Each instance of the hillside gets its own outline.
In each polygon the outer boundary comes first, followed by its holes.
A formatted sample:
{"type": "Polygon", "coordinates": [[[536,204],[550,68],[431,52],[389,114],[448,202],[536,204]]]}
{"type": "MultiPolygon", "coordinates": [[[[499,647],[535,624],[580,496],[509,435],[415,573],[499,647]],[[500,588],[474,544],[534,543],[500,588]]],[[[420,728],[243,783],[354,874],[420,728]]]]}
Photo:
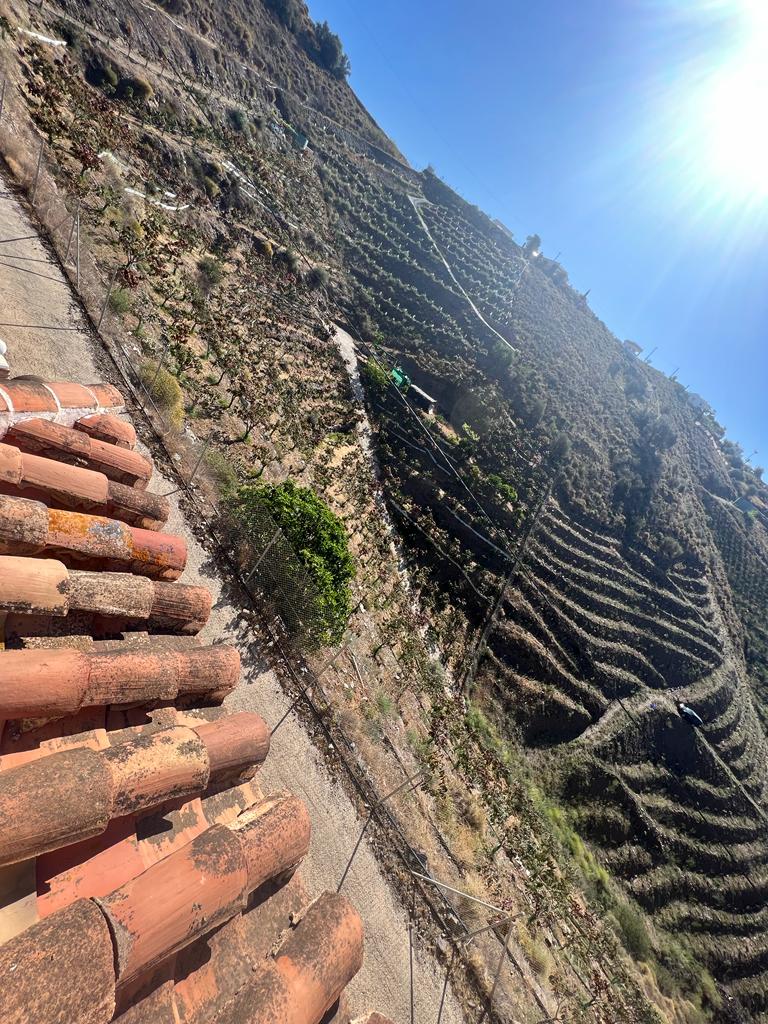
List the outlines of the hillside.
{"type": "MultiPolygon", "coordinates": [[[[418,826],[401,810],[402,824],[452,878],[498,906],[525,908],[527,922],[516,936],[524,996],[512,996],[507,1016],[567,1012],[568,1019],[673,1021],[768,1019],[766,730],[768,710],[768,489],[703,401],[649,365],[597,318],[535,238],[520,242],[428,170],[412,169],[355,98],[337,61],[320,54],[321,33],[300,2],[120,4],[46,0],[40,13],[19,1],[0,5],[8,35],[3,58],[23,115],[46,142],[60,193],[79,212],[96,283],[115,282],[107,324],[153,393],[162,372],[179,391],[172,439],[185,466],[204,460],[202,486],[213,500],[235,482],[297,480],[321,493],[346,526],[358,570],[347,642],[355,672],[324,677],[335,713],[374,773],[428,767],[418,826]],[[411,389],[396,389],[388,372],[397,365],[437,403],[433,414],[411,389]],[[346,327],[357,343],[352,365],[334,343],[334,323],[346,327]],[[16,31],[30,25],[68,41],[55,51],[16,31]],[[692,706],[705,722],[695,731],[676,711],[677,700],[692,706]]],[[[2,152],[20,179],[35,162],[20,133],[2,152]]],[[[488,991],[500,933],[478,947],[484,966],[471,969],[488,991]]]]}

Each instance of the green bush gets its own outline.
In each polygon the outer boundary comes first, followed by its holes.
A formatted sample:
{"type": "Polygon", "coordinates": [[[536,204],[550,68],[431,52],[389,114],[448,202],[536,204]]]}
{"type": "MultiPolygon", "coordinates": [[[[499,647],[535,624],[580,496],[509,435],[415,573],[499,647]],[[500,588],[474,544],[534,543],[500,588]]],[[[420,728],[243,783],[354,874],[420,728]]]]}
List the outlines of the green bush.
{"type": "Polygon", "coordinates": [[[152,87],[148,81],[139,77],[126,77],[121,79],[117,84],[116,93],[119,99],[126,100],[134,100],[140,103],[146,103],[155,95],[152,87]]]}
{"type": "Polygon", "coordinates": [[[254,247],[259,254],[266,259],[271,260],[273,259],[274,251],[272,243],[267,238],[257,237],[254,242],[254,247]]]}
{"type": "Polygon", "coordinates": [[[210,177],[206,175],[203,179],[203,184],[208,197],[215,200],[220,194],[221,190],[219,184],[210,177]]]}
{"type": "Polygon", "coordinates": [[[295,274],[299,271],[300,259],[297,253],[293,250],[281,246],[274,254],[273,258],[275,262],[284,266],[290,272],[295,274]]]}
{"type": "Polygon", "coordinates": [[[139,372],[142,381],[156,405],[163,411],[169,414],[170,425],[173,430],[180,430],[183,425],[184,417],[184,406],[182,389],[176,377],[163,367],[158,368],[158,364],[151,360],[147,360],[141,364],[139,372]]]}
{"type": "Polygon", "coordinates": [[[329,280],[329,275],[327,269],[320,267],[313,267],[307,274],[305,279],[306,283],[311,289],[315,290],[327,287],[329,280]]]}
{"type": "Polygon", "coordinates": [[[361,376],[365,385],[373,395],[380,398],[387,392],[390,386],[390,378],[385,368],[373,358],[369,358],[363,365],[361,371],[361,376]]]}
{"type": "Polygon", "coordinates": [[[261,563],[260,579],[268,595],[274,600],[291,631],[310,649],[339,643],[344,633],[351,608],[349,583],[355,572],[344,525],[315,492],[287,481],[276,485],[242,485],[233,493],[227,504],[232,526],[253,546],[254,553],[261,554],[274,536],[275,525],[279,526],[287,543],[272,543],[272,556],[261,563]]]}
{"type": "Polygon", "coordinates": [[[124,288],[114,288],[110,294],[109,303],[110,309],[115,313],[122,316],[128,313],[132,305],[132,297],[130,291],[124,288]]]}
{"type": "Polygon", "coordinates": [[[278,19],[283,24],[291,31],[295,31],[301,24],[302,16],[306,10],[305,5],[299,0],[264,0],[266,6],[278,19]]]}
{"type": "Polygon", "coordinates": [[[220,283],[223,279],[224,273],[221,264],[215,257],[209,256],[204,256],[198,263],[198,268],[207,284],[212,286],[220,283]]]}
{"type": "Polygon", "coordinates": [[[101,68],[101,79],[100,84],[102,88],[107,88],[112,90],[116,90],[119,80],[118,75],[114,68],[111,65],[107,64],[101,68]]]}
{"type": "Polygon", "coordinates": [[[321,67],[326,70],[337,79],[343,79],[347,78],[351,70],[349,59],[344,52],[342,43],[338,35],[332,31],[327,21],[320,23],[315,23],[313,27],[313,35],[308,48],[310,56],[321,67]]]}
{"type": "Polygon", "coordinates": [[[238,133],[242,133],[246,130],[248,122],[245,112],[239,108],[232,108],[227,111],[227,117],[232,128],[238,133]]]}
{"type": "Polygon", "coordinates": [[[627,902],[618,901],[613,909],[613,914],[617,921],[622,942],[629,953],[639,960],[647,960],[651,952],[651,945],[645,922],[640,911],[627,902]]]}
{"type": "Polygon", "coordinates": [[[490,474],[488,477],[489,482],[491,483],[499,494],[505,501],[513,503],[517,501],[518,497],[516,489],[507,483],[497,474],[490,474]]]}

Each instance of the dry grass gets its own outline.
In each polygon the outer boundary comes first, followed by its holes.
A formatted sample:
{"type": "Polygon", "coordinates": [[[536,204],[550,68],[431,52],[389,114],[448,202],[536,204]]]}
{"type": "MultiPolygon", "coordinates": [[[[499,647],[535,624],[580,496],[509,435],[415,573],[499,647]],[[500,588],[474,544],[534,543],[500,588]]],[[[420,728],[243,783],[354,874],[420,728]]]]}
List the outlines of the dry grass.
{"type": "Polygon", "coordinates": [[[516,925],[517,941],[527,961],[534,973],[542,979],[548,978],[552,968],[552,958],[546,945],[534,937],[524,922],[518,921],[516,925]]]}

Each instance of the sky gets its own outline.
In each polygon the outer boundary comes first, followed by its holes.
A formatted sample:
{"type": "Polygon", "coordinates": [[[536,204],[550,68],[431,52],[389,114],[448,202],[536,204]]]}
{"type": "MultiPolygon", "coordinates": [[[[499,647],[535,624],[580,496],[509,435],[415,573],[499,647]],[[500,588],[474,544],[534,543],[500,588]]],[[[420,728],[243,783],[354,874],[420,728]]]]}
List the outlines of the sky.
{"type": "Polygon", "coordinates": [[[460,194],[504,222],[521,242],[531,232],[541,235],[545,255],[559,257],[575,288],[589,293],[589,306],[619,338],[637,341],[659,369],[672,374],[711,403],[730,438],[740,442],[753,464],[768,465],[768,32],[768,0],[476,0],[310,0],[310,13],[339,33],[352,64],[350,83],[376,120],[418,170],[429,164],[460,194]]]}

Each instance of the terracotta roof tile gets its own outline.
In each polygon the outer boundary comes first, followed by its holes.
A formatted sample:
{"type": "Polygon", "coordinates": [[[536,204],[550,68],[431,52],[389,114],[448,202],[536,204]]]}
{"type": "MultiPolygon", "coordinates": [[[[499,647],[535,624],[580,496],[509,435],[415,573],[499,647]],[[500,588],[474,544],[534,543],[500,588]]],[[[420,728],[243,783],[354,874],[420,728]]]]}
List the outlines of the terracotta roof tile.
{"type": "Polygon", "coordinates": [[[187,549],[185,541],[177,536],[133,527],[114,519],[49,508],[38,501],[0,495],[0,553],[53,556],[66,563],[85,568],[128,569],[136,574],[167,580],[177,580],[186,565],[187,549]]]}
{"type": "Polygon", "coordinates": [[[0,947],[0,989],[2,993],[2,1015],[4,1024],[103,1024],[111,1020],[115,1004],[115,972],[112,942],[105,917],[94,903],[84,900],[35,925],[0,947]]]}
{"type": "Polygon", "coordinates": [[[179,651],[147,652],[113,650],[107,653],[87,652],[63,648],[50,650],[11,650],[0,652],[0,719],[65,716],[90,705],[144,703],[175,700],[179,695],[214,696],[222,698],[235,687],[240,675],[240,658],[236,649],[220,645],[179,651]]]}
{"type": "Polygon", "coordinates": [[[28,453],[10,444],[0,444],[0,492],[10,495],[31,498],[66,509],[111,515],[133,525],[149,529],[158,529],[166,522],[171,508],[166,498],[110,480],[105,474],[96,470],[65,464],[54,459],[28,453]]]}
{"type": "Polygon", "coordinates": [[[136,444],[136,431],[130,423],[115,416],[108,414],[101,413],[81,418],[74,424],[74,428],[83,432],[94,438],[126,448],[133,449],[136,444]]]}
{"type": "Polygon", "coordinates": [[[228,825],[235,821],[240,813],[263,799],[259,786],[251,781],[202,799],[173,801],[149,812],[114,819],[102,835],[37,857],[37,911],[42,918],[80,898],[105,896],[163,858],[181,848],[209,827],[217,824],[228,825]]]}
{"type": "Polygon", "coordinates": [[[92,437],[84,432],[43,419],[27,419],[16,423],[10,427],[5,436],[5,441],[25,452],[55,458],[66,464],[98,470],[111,480],[144,489],[152,476],[153,469],[151,461],[137,452],[92,437]]]}
{"type": "Polygon", "coordinates": [[[254,714],[238,714],[238,729],[249,732],[250,741],[236,743],[242,760],[238,763],[232,756],[223,756],[217,729],[231,736],[234,730],[229,716],[207,728],[202,725],[196,731],[184,725],[145,733],[101,751],[85,747],[54,753],[0,772],[0,864],[10,864],[104,833],[110,819],[204,791],[212,779],[231,779],[251,769],[267,756],[269,734],[262,720],[254,714]]]}
{"type": "Polygon", "coordinates": [[[255,973],[251,982],[234,997],[213,1019],[217,1024],[318,1024],[326,1011],[331,1008],[362,964],[363,934],[362,923],[357,912],[344,896],[326,893],[310,905],[294,930],[279,949],[274,959],[265,961],[255,973]]]}

